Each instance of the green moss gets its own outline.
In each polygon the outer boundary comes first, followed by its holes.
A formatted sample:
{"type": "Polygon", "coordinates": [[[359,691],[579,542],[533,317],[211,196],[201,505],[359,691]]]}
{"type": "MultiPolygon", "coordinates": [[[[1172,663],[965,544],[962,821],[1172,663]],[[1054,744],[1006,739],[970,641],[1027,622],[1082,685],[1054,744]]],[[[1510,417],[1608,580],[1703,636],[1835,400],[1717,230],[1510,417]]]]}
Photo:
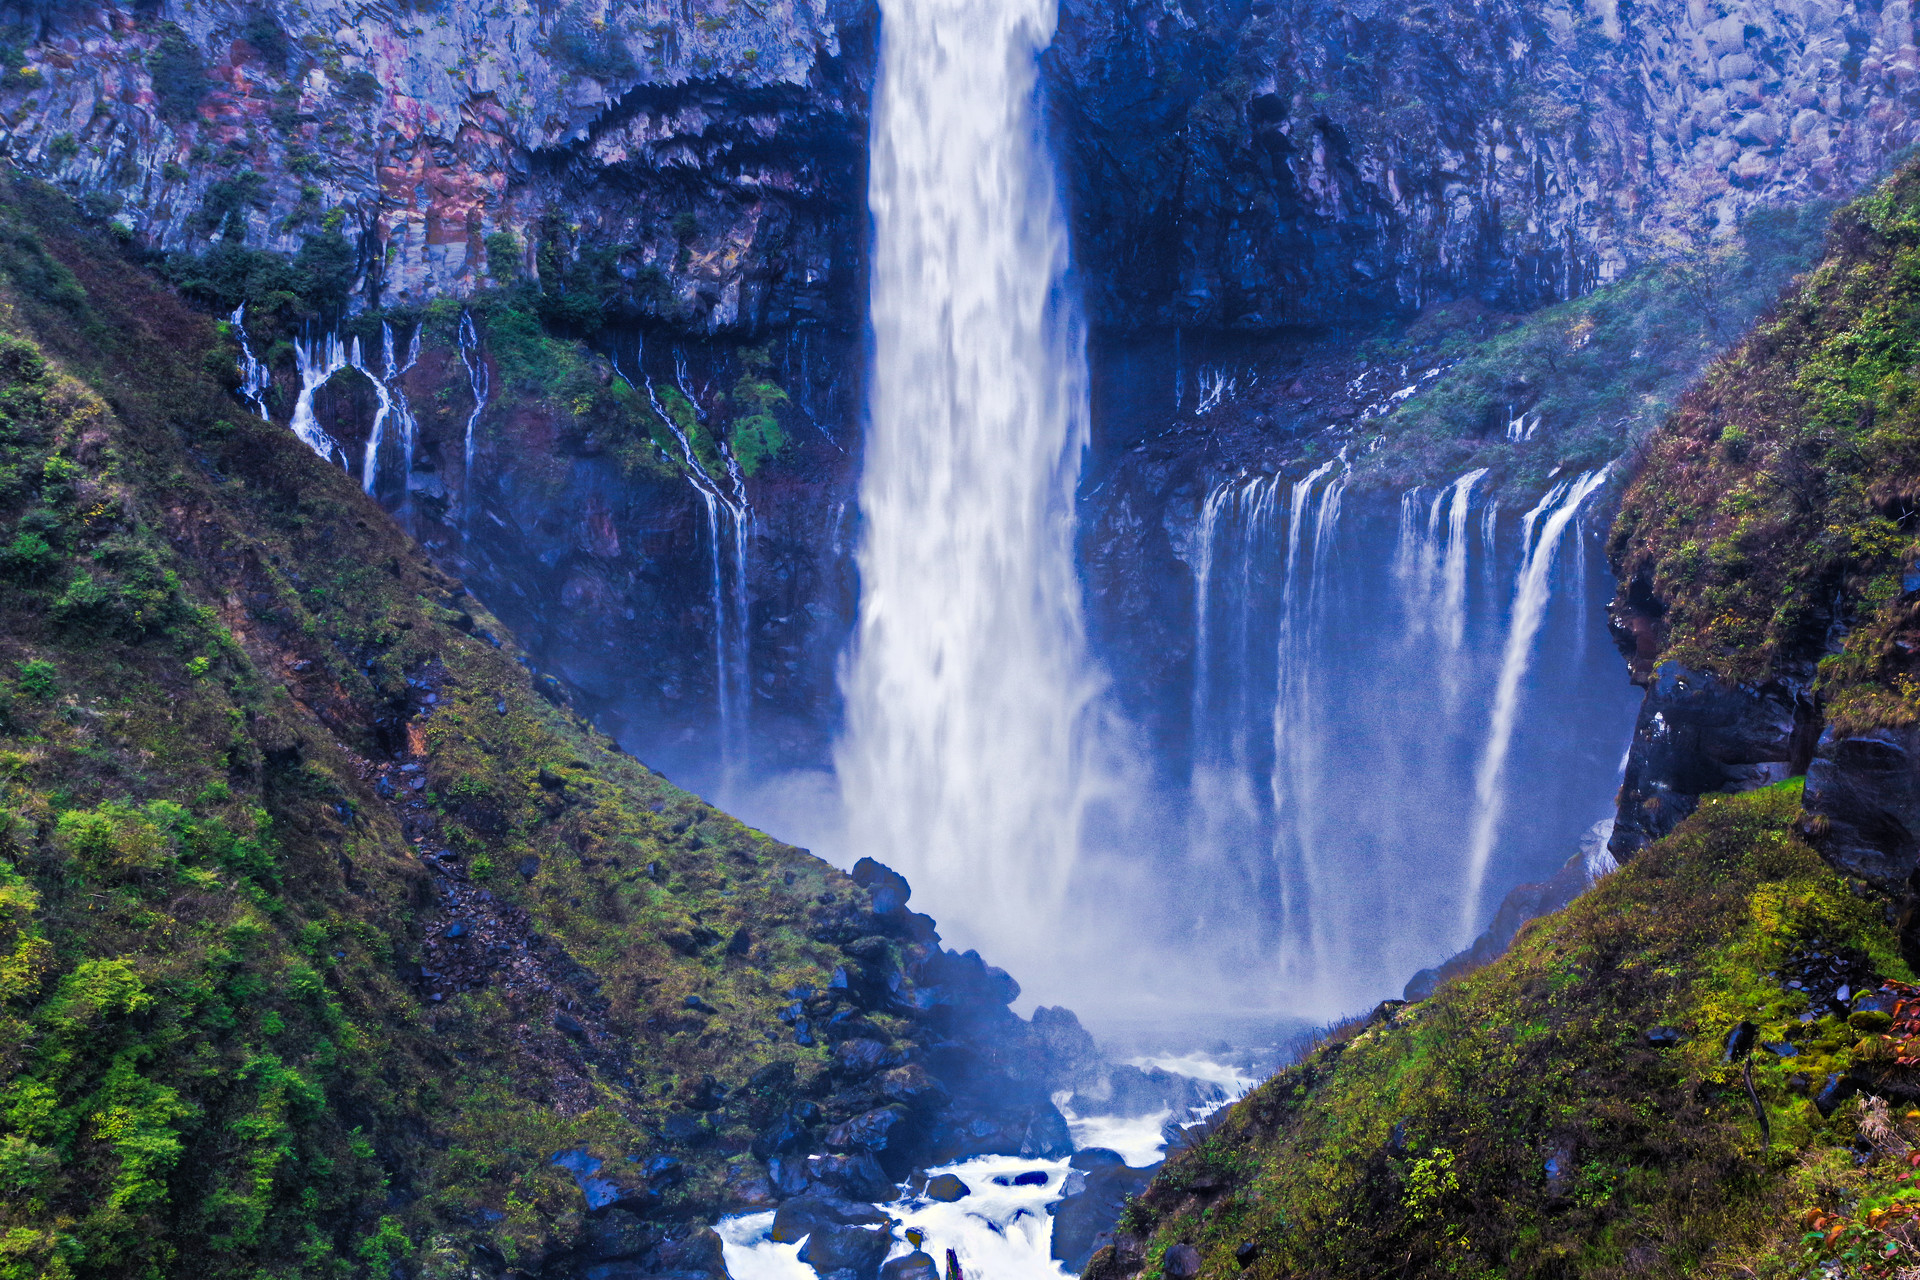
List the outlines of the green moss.
{"type": "MultiPolygon", "coordinates": [[[[550,1154],[577,1145],[617,1158],[654,1151],[683,1084],[711,1074],[733,1085],[773,1062],[820,1072],[824,1050],[766,1038],[790,985],[824,986],[839,950],[818,940],[824,894],[859,902],[863,892],[819,862],[743,827],[668,784],[534,692],[507,630],[435,568],[362,492],[279,427],[233,411],[229,391],[208,373],[228,341],[44,187],[0,184],[0,277],[0,530],[0,547],[31,534],[33,570],[0,578],[0,895],[0,1276],[364,1276],[475,1239],[522,1265],[579,1221],[579,1192],[550,1154]],[[488,887],[458,909],[511,937],[533,976],[423,986],[449,920],[444,892],[472,893],[472,879],[434,873],[422,854],[445,851],[488,887]],[[590,1055],[553,1026],[568,1004],[593,1026],[590,1055]],[[69,274],[74,291],[36,290],[37,254],[69,274]],[[751,958],[710,943],[751,926],[751,958]],[[692,993],[718,1012],[689,1014],[692,993]]],[[[579,344],[552,337],[525,308],[478,304],[506,407],[537,402],[592,428],[646,433],[579,344]]],[[[726,1114],[664,1201],[663,1217],[709,1217],[720,1201],[725,1154],[749,1140],[749,1116],[726,1114]]]]}
{"type": "Polygon", "coordinates": [[[1892,1180],[1905,1166],[1853,1173],[1848,1153],[1862,1111],[1852,1105],[1827,1122],[1789,1084],[1793,1074],[1849,1070],[1856,1051],[1845,1027],[1830,1047],[1801,1031],[1806,998],[1766,976],[1809,939],[1866,953],[1886,977],[1909,978],[1878,904],[1859,897],[1798,836],[1799,781],[1738,797],[1709,797],[1683,826],[1561,913],[1529,925],[1504,959],[1418,1004],[1343,1027],[1319,1050],[1253,1092],[1204,1143],[1173,1160],[1126,1222],[1134,1230],[1154,1224],[1141,1254],[1175,1241],[1195,1244],[1205,1257],[1201,1275],[1235,1274],[1234,1251],[1252,1242],[1255,1276],[1627,1274],[1640,1258],[1660,1258],[1672,1274],[1800,1275],[1807,1262],[1796,1217],[1813,1204],[1831,1204],[1892,1180]],[[1725,1034],[1743,1019],[1758,1023],[1760,1041],[1801,1040],[1800,1058],[1754,1053],[1753,1078],[1771,1125],[1771,1142],[1762,1139],[1738,1067],[1723,1060],[1725,1034]],[[1677,1049],[1656,1049],[1643,1034],[1651,1027],[1679,1028],[1685,1040],[1677,1049]]]}

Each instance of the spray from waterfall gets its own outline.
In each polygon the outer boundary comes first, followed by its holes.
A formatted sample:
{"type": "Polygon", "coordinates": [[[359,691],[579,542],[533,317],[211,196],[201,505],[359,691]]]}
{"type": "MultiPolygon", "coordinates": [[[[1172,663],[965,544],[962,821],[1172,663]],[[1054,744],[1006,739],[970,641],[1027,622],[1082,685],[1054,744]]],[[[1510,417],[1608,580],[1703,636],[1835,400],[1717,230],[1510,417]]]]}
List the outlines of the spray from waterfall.
{"type": "Polygon", "coordinates": [[[265,394],[270,382],[270,370],[253,353],[245,323],[245,304],[241,303],[231,315],[229,321],[237,335],[241,349],[240,371],[242,375],[242,383],[238,393],[252,406],[259,417],[270,421],[271,417],[265,399],[265,394]]]}
{"type": "Polygon", "coordinates": [[[851,849],[898,865],[944,922],[1007,964],[1050,944],[1106,769],[1102,686],[1088,658],[1073,550],[1073,497],[1088,436],[1084,335],[1067,297],[1068,238],[1036,111],[1036,56],[1052,37],[1057,0],[882,0],[881,62],[873,113],[869,200],[873,218],[871,423],[860,500],[865,525],[858,556],[862,593],[856,634],[842,676],[847,726],[835,752],[851,849]]]}
{"type": "Polygon", "coordinates": [[[1475,778],[1475,807],[1462,901],[1461,938],[1471,937],[1504,805],[1504,777],[1519,707],[1521,686],[1532,657],[1533,646],[1551,595],[1551,572],[1561,536],[1587,498],[1607,480],[1609,468],[1603,468],[1555,485],[1522,519],[1522,561],[1516,577],[1511,616],[1496,685],[1487,737],[1475,778]],[[1541,527],[1537,540],[1533,533],[1536,523],[1541,527]]]}
{"type": "Polygon", "coordinates": [[[458,346],[468,377],[474,404],[466,423],[464,437],[461,523],[464,530],[471,517],[472,509],[477,497],[474,476],[477,425],[487,405],[490,388],[490,371],[485,355],[481,350],[476,328],[469,311],[463,310],[457,332],[458,346]]]}
{"type": "Polygon", "coordinates": [[[294,342],[295,359],[301,382],[289,428],[322,459],[331,462],[337,455],[343,468],[351,471],[343,449],[316,421],[313,404],[315,392],[336,374],[349,367],[349,353],[337,334],[329,333],[318,339],[296,338],[294,342]]]}

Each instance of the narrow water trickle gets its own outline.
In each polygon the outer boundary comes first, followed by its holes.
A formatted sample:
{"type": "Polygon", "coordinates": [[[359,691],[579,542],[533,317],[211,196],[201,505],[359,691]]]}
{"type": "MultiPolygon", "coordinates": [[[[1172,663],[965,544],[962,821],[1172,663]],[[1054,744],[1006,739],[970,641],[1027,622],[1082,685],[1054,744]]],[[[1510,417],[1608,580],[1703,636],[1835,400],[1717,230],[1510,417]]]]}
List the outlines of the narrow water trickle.
{"type": "MultiPolygon", "coordinates": [[[[687,432],[662,401],[645,363],[644,347],[636,350],[635,365],[639,385],[621,369],[616,352],[612,362],[616,373],[636,390],[643,390],[658,421],[665,426],[678,444],[683,472],[704,510],[709,569],[709,605],[712,615],[719,778],[717,791],[724,799],[740,781],[747,766],[750,705],[750,619],[748,593],[748,553],[755,517],[738,464],[722,443],[714,444],[724,484],[702,460],[687,432]]],[[[691,383],[684,354],[675,350],[675,385],[691,413],[700,414],[697,392],[691,383]]]]}
{"type": "Polygon", "coordinates": [[[272,420],[264,397],[271,380],[269,368],[254,355],[245,323],[245,304],[241,303],[228,319],[237,335],[241,349],[240,371],[243,379],[238,394],[251,405],[258,416],[264,419],[272,420]]]}
{"type": "Polygon", "coordinates": [[[464,436],[464,466],[462,484],[461,523],[463,531],[470,520],[477,494],[474,478],[474,465],[476,454],[476,427],[487,405],[490,389],[490,371],[470,312],[463,310],[458,330],[458,343],[462,361],[467,373],[474,405],[466,422],[464,436]]]}
{"type": "Polygon", "coordinates": [[[416,327],[403,364],[397,363],[394,335],[391,325],[383,321],[381,326],[382,346],[382,364],[378,374],[367,367],[359,340],[355,339],[350,349],[349,364],[364,375],[373,386],[378,402],[362,460],[362,488],[372,496],[379,482],[381,461],[389,422],[396,428],[401,455],[401,501],[404,506],[411,474],[418,431],[417,422],[399,379],[417,364],[420,347],[420,326],[416,327]]]}
{"type": "Polygon", "coordinates": [[[882,0],[881,67],[874,100],[869,198],[874,229],[870,298],[874,345],[867,454],[859,499],[865,526],[858,554],[862,593],[856,635],[842,677],[847,726],[834,754],[847,816],[849,853],[870,854],[903,870],[946,927],[1027,974],[1051,946],[1103,776],[1102,687],[1086,654],[1081,595],[1073,557],[1073,500],[1089,429],[1084,334],[1065,285],[1069,241],[1036,110],[1036,57],[1053,36],[1056,0],[882,0]]]}

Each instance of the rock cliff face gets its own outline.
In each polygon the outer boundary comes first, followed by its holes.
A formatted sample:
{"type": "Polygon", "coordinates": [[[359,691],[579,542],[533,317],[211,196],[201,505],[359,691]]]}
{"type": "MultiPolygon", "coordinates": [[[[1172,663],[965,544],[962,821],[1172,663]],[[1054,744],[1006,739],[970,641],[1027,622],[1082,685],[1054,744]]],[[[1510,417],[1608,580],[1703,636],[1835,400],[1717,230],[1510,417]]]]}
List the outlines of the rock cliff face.
{"type": "Polygon", "coordinates": [[[1475,298],[1517,309],[1568,297],[1618,277],[1665,241],[1736,222],[1750,208],[1855,190],[1916,135],[1909,106],[1920,64],[1911,4],[1844,0],[1768,3],[1459,0],[1420,5],[1304,0],[1171,4],[1068,0],[1048,65],[1057,113],[1057,144],[1072,177],[1077,245],[1097,325],[1259,329],[1418,308],[1446,298],[1475,298]]]}
{"type": "Polygon", "coordinates": [[[857,316],[866,92],[873,27],[870,11],[790,0],[752,6],[576,3],[553,8],[460,1],[428,10],[380,10],[349,4],[19,6],[4,12],[15,38],[0,86],[6,148],[16,163],[61,184],[160,249],[196,249],[240,227],[251,244],[295,252],[332,212],[355,240],[364,301],[389,306],[459,295],[593,251],[619,314],[696,329],[750,331],[857,316]]]}

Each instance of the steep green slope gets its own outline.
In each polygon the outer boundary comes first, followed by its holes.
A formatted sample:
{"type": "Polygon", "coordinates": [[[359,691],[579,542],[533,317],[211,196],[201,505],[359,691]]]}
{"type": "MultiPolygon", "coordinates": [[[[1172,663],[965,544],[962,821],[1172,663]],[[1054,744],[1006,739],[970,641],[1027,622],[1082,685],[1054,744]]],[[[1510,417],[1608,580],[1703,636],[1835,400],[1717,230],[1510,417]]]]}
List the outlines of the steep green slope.
{"type": "Polygon", "coordinates": [[[1854,1013],[1851,1027],[1821,1001],[1835,985],[1910,979],[1878,902],[1853,892],[1798,836],[1799,783],[1708,801],[1685,825],[1564,911],[1530,926],[1501,961],[1415,1005],[1385,1004],[1237,1104],[1213,1133],[1174,1160],[1122,1218],[1122,1236],[1090,1266],[1090,1277],[1466,1275],[1474,1276],[1799,1275],[1825,1254],[1911,1265],[1920,1257],[1908,1223],[1920,1200],[1904,1178],[1920,1126],[1856,1099],[1825,1119],[1809,1099],[1831,1073],[1896,1073],[1883,1087],[1916,1098],[1920,1076],[1889,1064],[1897,1048],[1857,1028],[1885,1027],[1887,1019],[1854,1013]],[[1751,1019],[1759,1042],[1795,1046],[1793,1058],[1755,1048],[1752,1078],[1772,1132],[1764,1140],[1740,1072],[1722,1053],[1728,1032],[1751,1019]],[[1819,1214],[1837,1229],[1832,1246],[1803,1243],[1803,1219],[1819,1214]],[[1845,977],[1829,977],[1814,955],[1840,958],[1845,977]]]}
{"type": "MultiPolygon", "coordinates": [[[[881,873],[882,900],[814,858],[753,832],[651,773],[566,711],[558,685],[530,673],[495,620],[425,559],[348,477],[322,465],[290,433],[246,415],[226,391],[235,352],[210,319],[186,308],[42,189],[0,186],[0,1211],[0,1276],[381,1276],[410,1256],[426,1275],[466,1275],[469,1261],[559,1273],[613,1256],[642,1271],[717,1272],[716,1242],[690,1225],[722,1206],[768,1199],[753,1136],[804,1096],[803,1118],[824,1126],[879,1105],[931,1116],[946,1100],[906,1041],[936,1039],[901,968],[940,955],[926,918],[908,915],[881,873]],[[848,1034],[873,1047],[865,1067],[829,1058],[848,1034]]],[[[975,959],[955,958],[942,972],[950,1007],[965,1007],[974,982],[993,1027],[1016,987],[975,959]]]]}

